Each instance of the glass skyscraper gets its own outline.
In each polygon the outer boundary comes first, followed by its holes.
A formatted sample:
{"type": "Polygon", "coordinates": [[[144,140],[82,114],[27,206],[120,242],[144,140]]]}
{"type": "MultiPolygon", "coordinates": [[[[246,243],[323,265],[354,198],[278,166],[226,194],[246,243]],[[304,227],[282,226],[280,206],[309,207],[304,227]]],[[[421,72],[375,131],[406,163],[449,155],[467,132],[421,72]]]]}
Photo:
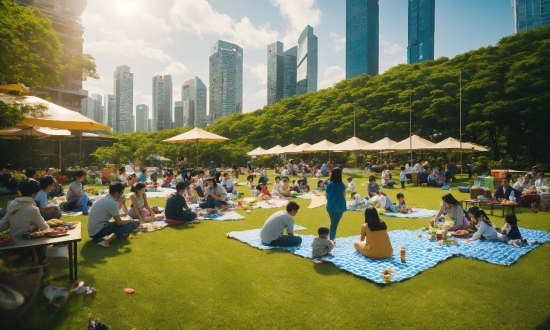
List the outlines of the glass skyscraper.
{"type": "Polygon", "coordinates": [[[408,0],[408,36],[407,59],[407,63],[416,63],[434,59],[434,43],[435,21],[435,0],[408,0]]]}
{"type": "Polygon", "coordinates": [[[209,71],[210,94],[209,92],[210,115],[216,118],[225,117],[235,113],[242,113],[243,105],[243,49],[237,45],[219,39],[211,48],[209,71]]]}
{"type": "Polygon", "coordinates": [[[295,46],[284,52],[284,76],[283,93],[283,97],[286,98],[291,97],[296,95],[297,69],[297,46],[295,46]]]}
{"type": "Polygon", "coordinates": [[[143,131],[147,132],[148,130],[149,108],[146,104],[141,104],[136,106],[136,131],[143,131]]]}
{"type": "Polygon", "coordinates": [[[153,130],[158,131],[171,128],[172,124],[172,108],[173,104],[172,99],[172,79],[170,75],[157,75],[152,78],[152,96],[153,116],[152,114],[153,122],[153,130]]]}
{"type": "Polygon", "coordinates": [[[515,33],[522,32],[528,30],[536,29],[538,27],[546,27],[550,26],[550,0],[512,0],[513,14],[514,12],[515,33]]]}
{"type": "Polygon", "coordinates": [[[116,104],[116,108],[115,121],[112,126],[115,132],[129,133],[134,131],[133,100],[133,76],[128,66],[119,66],[114,73],[114,82],[115,80],[114,88],[116,104]]]}
{"type": "Polygon", "coordinates": [[[297,72],[296,95],[300,95],[312,92],[317,91],[318,67],[318,38],[313,33],[313,28],[308,24],[301,34],[298,41],[297,58],[297,72]]]}
{"type": "Polygon", "coordinates": [[[206,127],[206,94],[207,89],[205,84],[197,77],[196,77],[183,83],[181,89],[183,113],[183,126],[198,127],[206,127]]]}
{"type": "Polygon", "coordinates": [[[284,60],[283,43],[277,41],[267,46],[267,59],[268,57],[267,66],[267,105],[273,105],[283,98],[284,94],[284,60]]]}
{"type": "Polygon", "coordinates": [[[346,79],[352,78],[364,74],[377,75],[379,71],[379,5],[378,0],[346,0],[346,79]]]}

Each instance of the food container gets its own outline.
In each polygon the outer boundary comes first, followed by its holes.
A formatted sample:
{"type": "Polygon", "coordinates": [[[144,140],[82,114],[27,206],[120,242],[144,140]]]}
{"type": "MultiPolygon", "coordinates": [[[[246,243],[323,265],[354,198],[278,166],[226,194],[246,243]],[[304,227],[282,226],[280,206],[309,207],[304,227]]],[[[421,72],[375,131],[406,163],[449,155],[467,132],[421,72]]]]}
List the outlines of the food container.
{"type": "Polygon", "coordinates": [[[436,233],[436,238],[438,241],[443,239],[443,236],[442,231],[438,230],[436,233]]]}

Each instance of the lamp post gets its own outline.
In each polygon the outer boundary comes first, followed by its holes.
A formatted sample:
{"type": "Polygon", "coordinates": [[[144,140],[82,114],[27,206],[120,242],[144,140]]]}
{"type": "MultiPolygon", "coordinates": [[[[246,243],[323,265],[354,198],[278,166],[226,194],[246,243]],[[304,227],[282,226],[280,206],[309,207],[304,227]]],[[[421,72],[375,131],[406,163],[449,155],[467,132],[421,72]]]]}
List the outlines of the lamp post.
{"type": "Polygon", "coordinates": [[[355,100],[353,104],[354,110],[354,122],[353,126],[354,130],[354,137],[356,137],[356,102],[355,100]]]}
{"type": "Polygon", "coordinates": [[[462,141],[462,116],[461,97],[462,84],[461,81],[461,69],[459,72],[459,127],[460,125],[459,130],[460,152],[460,156],[461,172],[461,176],[463,173],[463,160],[462,141]]]}

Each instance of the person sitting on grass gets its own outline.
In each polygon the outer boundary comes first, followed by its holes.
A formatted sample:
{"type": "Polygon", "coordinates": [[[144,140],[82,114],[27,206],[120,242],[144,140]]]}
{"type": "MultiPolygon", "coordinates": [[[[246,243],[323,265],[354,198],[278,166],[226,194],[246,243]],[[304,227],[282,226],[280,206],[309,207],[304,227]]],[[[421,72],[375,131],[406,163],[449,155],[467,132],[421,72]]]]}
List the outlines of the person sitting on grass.
{"type": "Polygon", "coordinates": [[[350,175],[347,179],[348,184],[347,185],[347,190],[350,192],[351,196],[349,197],[353,198],[357,191],[356,190],[356,186],[353,180],[353,177],[351,176],[350,175]]]}
{"type": "Polygon", "coordinates": [[[326,191],[326,187],[325,180],[321,179],[319,179],[317,185],[316,190],[319,191],[326,191]]]}
{"type": "Polygon", "coordinates": [[[514,213],[508,213],[505,217],[506,224],[502,229],[500,234],[498,235],[498,239],[504,242],[506,242],[510,245],[518,246],[518,247],[527,242],[522,236],[517,225],[518,219],[514,213]]]}
{"type": "Polygon", "coordinates": [[[119,174],[117,178],[116,177],[115,182],[119,182],[123,184],[124,186],[128,186],[129,177],[128,176],[126,173],[126,169],[125,166],[123,166],[119,168],[119,174]]]}
{"type": "Polygon", "coordinates": [[[386,194],[384,191],[380,191],[379,194],[380,197],[377,203],[376,207],[383,209],[388,212],[395,213],[399,212],[398,211],[396,207],[391,200],[386,194]]]}
{"type": "Polygon", "coordinates": [[[180,221],[184,223],[199,223],[196,213],[191,211],[184,196],[186,192],[188,187],[186,182],[179,182],[176,186],[176,192],[172,193],[167,200],[165,209],[165,213],[167,220],[173,220],[180,221]]]}
{"type": "Polygon", "coordinates": [[[236,192],[233,181],[227,172],[226,171],[223,175],[223,182],[222,186],[223,186],[227,193],[236,193],[236,192]]]}
{"type": "Polygon", "coordinates": [[[82,182],[85,178],[85,172],[82,170],[78,170],[74,172],[74,180],[69,186],[67,194],[68,209],[71,210],[75,208],[81,208],[84,215],[88,215],[89,205],[90,200],[84,188],[82,182]]]}
{"type": "MultiPolygon", "coordinates": [[[[442,202],[438,213],[430,223],[433,226],[442,216],[447,215],[452,219],[451,225],[448,231],[453,231],[461,229],[467,230],[470,225],[470,221],[466,217],[459,201],[451,194],[447,193],[442,196],[442,202]]],[[[443,218],[440,219],[443,220],[443,218]]]]}
{"type": "Polygon", "coordinates": [[[293,218],[297,213],[300,207],[296,202],[290,201],[286,207],[286,211],[277,211],[268,218],[264,224],[260,232],[260,238],[263,244],[274,246],[299,246],[302,242],[302,238],[298,236],[294,235],[294,222],[293,218]],[[287,235],[282,234],[286,228],[287,235]]]}
{"type": "MultiPolygon", "coordinates": [[[[21,197],[17,197],[8,205],[6,215],[0,221],[0,233],[10,228],[10,235],[15,236],[21,236],[23,233],[32,229],[46,230],[50,228],[40,213],[39,209],[36,205],[34,199],[41,188],[40,184],[35,180],[26,180],[20,182],[18,187],[21,197]]],[[[38,264],[44,264],[45,260],[46,246],[33,248],[38,258],[38,264]]]]}
{"type": "Polygon", "coordinates": [[[370,176],[369,179],[369,183],[367,187],[368,192],[368,196],[371,197],[378,195],[380,188],[378,184],[376,182],[376,177],[374,176],[370,176]]]}
{"type": "Polygon", "coordinates": [[[172,186],[172,182],[174,179],[174,175],[172,170],[170,169],[168,169],[165,173],[165,178],[161,185],[161,187],[166,187],[170,188],[172,186]]]}
{"type": "Polygon", "coordinates": [[[138,176],[138,178],[139,182],[146,183],[147,181],[147,174],[146,176],[147,169],[145,168],[143,168],[138,176]]]}
{"type": "Polygon", "coordinates": [[[123,203],[119,199],[124,195],[124,185],[119,182],[110,183],[109,190],[109,194],[97,200],[94,204],[90,211],[88,219],[88,235],[102,247],[108,247],[116,238],[121,239],[127,238],[129,233],[134,227],[134,219],[122,219],[120,215],[120,209],[128,211],[123,203]],[[107,235],[109,237],[104,239],[107,235]]]}
{"type": "Polygon", "coordinates": [[[395,182],[391,180],[391,176],[390,171],[387,167],[384,167],[384,169],[382,173],[382,187],[385,188],[393,188],[393,187],[395,184],[395,182]]]}
{"type": "Polygon", "coordinates": [[[282,184],[280,176],[276,176],[274,186],[273,186],[271,194],[276,197],[279,196],[281,196],[282,192],[282,184]]]}
{"type": "Polygon", "coordinates": [[[182,173],[182,177],[183,181],[188,183],[189,184],[193,182],[194,180],[191,169],[186,169],[185,173],[182,173]]]}
{"type": "Polygon", "coordinates": [[[0,195],[7,195],[16,194],[18,189],[18,183],[17,179],[13,178],[13,168],[11,164],[6,164],[3,169],[0,173],[0,195]]]}
{"type": "Polygon", "coordinates": [[[267,177],[267,172],[264,167],[260,164],[258,169],[258,173],[260,174],[259,182],[265,182],[267,184],[269,180],[268,175],[267,177]]]}
{"type": "Polygon", "coordinates": [[[55,172],[55,168],[48,168],[46,175],[51,176],[54,178],[54,183],[53,188],[48,194],[48,198],[52,198],[65,195],[65,193],[62,185],[58,183],[56,179],[53,176],[55,172]]]}
{"type": "Polygon", "coordinates": [[[323,226],[318,228],[318,235],[320,236],[314,238],[311,245],[312,251],[312,258],[319,258],[330,254],[333,249],[335,245],[335,242],[328,239],[330,231],[328,227],[323,226]]]}
{"type": "Polygon", "coordinates": [[[398,212],[401,213],[408,213],[412,212],[412,209],[406,206],[406,204],[404,198],[404,194],[400,192],[396,196],[398,202],[396,206],[398,212]]]}
{"type": "Polygon", "coordinates": [[[380,259],[391,258],[393,254],[393,249],[387,231],[387,226],[384,222],[380,220],[379,216],[375,208],[369,207],[365,211],[364,215],[365,217],[365,224],[362,225],[361,230],[360,240],[354,242],[355,249],[366,257],[373,259],[380,259]]]}
{"type": "Polygon", "coordinates": [[[428,178],[430,174],[429,167],[427,166],[423,166],[423,171],[419,172],[419,182],[420,186],[428,186],[429,182],[429,180],[428,178]]]}
{"type": "Polygon", "coordinates": [[[535,182],[535,186],[539,189],[541,188],[539,187],[543,187],[547,186],[547,179],[546,181],[544,173],[539,173],[539,177],[535,182]]]}
{"type": "Polygon", "coordinates": [[[46,175],[40,179],[39,183],[41,187],[41,189],[34,198],[37,205],[44,220],[59,219],[62,217],[62,213],[58,206],[48,206],[48,193],[53,189],[54,181],[53,177],[46,175]]]}
{"type": "Polygon", "coordinates": [[[467,240],[469,242],[474,241],[479,239],[486,240],[490,241],[498,239],[498,233],[493,224],[489,219],[486,213],[482,210],[477,210],[474,215],[475,227],[477,230],[472,237],[467,240]]]}
{"type": "Polygon", "coordinates": [[[131,201],[131,206],[128,210],[128,214],[132,219],[137,219],[141,222],[145,222],[145,217],[151,217],[151,220],[162,220],[164,215],[155,215],[152,209],[149,205],[147,200],[146,191],[146,185],[142,182],[134,184],[131,189],[132,193],[130,197],[131,201]]]}
{"type": "Polygon", "coordinates": [[[225,206],[227,205],[226,199],[227,197],[227,192],[220,183],[216,183],[216,179],[213,177],[208,177],[205,181],[207,185],[204,192],[205,201],[199,204],[202,209],[211,208],[215,208],[225,206]]]}
{"type": "Polygon", "coordinates": [[[281,179],[282,181],[281,192],[281,196],[284,197],[290,197],[291,195],[291,189],[289,182],[289,178],[285,176],[284,175],[281,179]]]}
{"type": "Polygon", "coordinates": [[[25,170],[25,175],[28,180],[31,179],[37,181],[35,177],[37,172],[35,168],[31,167],[30,167],[25,170]]]}

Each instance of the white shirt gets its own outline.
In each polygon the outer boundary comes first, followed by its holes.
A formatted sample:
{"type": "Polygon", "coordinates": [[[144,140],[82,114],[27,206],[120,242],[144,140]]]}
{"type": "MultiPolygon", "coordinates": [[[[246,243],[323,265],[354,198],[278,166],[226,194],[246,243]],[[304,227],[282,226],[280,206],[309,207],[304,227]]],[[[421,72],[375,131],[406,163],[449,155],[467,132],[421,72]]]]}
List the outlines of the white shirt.
{"type": "Polygon", "coordinates": [[[349,190],[353,193],[356,193],[356,186],[354,182],[352,181],[348,183],[347,188],[349,190]]]}
{"type": "Polygon", "coordinates": [[[282,191],[282,183],[280,182],[276,182],[273,187],[272,192],[271,192],[273,196],[277,196],[281,195],[282,191]]]}
{"type": "Polygon", "coordinates": [[[413,172],[420,173],[422,172],[422,166],[418,163],[416,163],[413,168],[413,172]]]}

